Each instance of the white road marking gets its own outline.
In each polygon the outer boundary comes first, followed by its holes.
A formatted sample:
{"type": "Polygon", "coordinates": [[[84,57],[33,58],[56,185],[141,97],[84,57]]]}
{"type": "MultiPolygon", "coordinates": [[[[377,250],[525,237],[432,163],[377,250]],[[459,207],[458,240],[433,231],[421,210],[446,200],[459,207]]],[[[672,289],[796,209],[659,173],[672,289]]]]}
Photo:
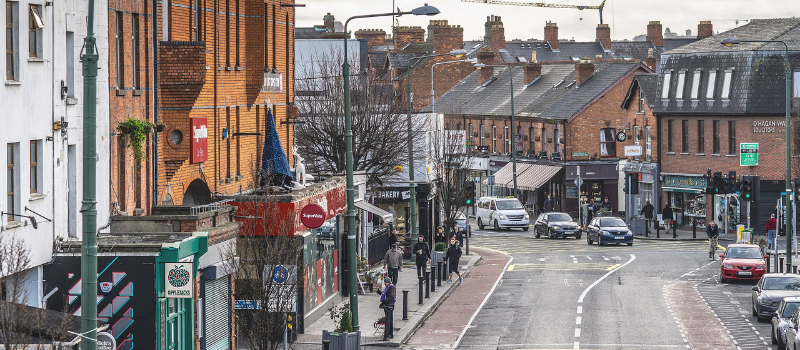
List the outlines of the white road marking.
{"type": "Polygon", "coordinates": [[[580,325],[582,321],[582,317],[578,316],[576,319],[576,325],[580,325]]]}
{"type": "Polygon", "coordinates": [[[574,346],[573,349],[578,349],[580,348],[579,344],[581,343],[577,342],[574,342],[574,346]]]}
{"type": "Polygon", "coordinates": [[[578,303],[582,303],[585,297],[591,289],[603,280],[613,273],[622,268],[626,266],[635,260],[635,255],[631,253],[631,259],[623,264],[618,266],[610,271],[594,282],[588,287],[583,291],[578,300],[578,303]]]}
{"type": "Polygon", "coordinates": [[[586,258],[589,260],[594,260],[589,256],[587,254],[586,258]]]}
{"type": "Polygon", "coordinates": [[[607,261],[610,259],[604,256],[602,256],[603,259],[607,261]]]}
{"type": "Polygon", "coordinates": [[[575,337],[578,338],[580,337],[581,330],[580,328],[576,328],[575,331],[575,337]]]}
{"type": "Polygon", "coordinates": [[[582,306],[578,306],[577,309],[577,314],[582,314],[582,306]]]}

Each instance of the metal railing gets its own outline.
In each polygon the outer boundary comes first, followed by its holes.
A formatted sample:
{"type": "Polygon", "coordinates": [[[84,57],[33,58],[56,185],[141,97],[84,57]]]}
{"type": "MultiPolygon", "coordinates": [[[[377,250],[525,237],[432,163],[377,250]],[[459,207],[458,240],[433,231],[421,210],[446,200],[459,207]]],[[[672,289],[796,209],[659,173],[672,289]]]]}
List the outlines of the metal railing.
{"type": "Polygon", "coordinates": [[[369,266],[373,267],[382,262],[384,256],[389,247],[389,227],[381,227],[381,228],[374,230],[372,234],[368,238],[368,246],[367,261],[369,266]]]}
{"type": "Polygon", "coordinates": [[[232,199],[226,199],[224,200],[203,205],[190,207],[190,215],[194,216],[202,214],[210,211],[214,211],[222,209],[224,207],[228,207],[231,205],[227,204],[232,199]]]}

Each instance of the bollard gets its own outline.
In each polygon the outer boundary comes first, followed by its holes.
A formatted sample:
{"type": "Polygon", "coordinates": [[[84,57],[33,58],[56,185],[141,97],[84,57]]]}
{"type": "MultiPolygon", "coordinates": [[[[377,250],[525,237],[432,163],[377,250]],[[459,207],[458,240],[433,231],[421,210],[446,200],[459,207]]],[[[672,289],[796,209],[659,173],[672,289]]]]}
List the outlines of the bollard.
{"type": "Polygon", "coordinates": [[[429,272],[425,271],[424,273],[425,287],[425,298],[430,298],[430,292],[429,283],[430,285],[429,278],[429,272]]]}
{"type": "Polygon", "coordinates": [[[656,227],[657,237],[655,238],[660,238],[660,227],[659,223],[656,223],[656,227]]]}
{"type": "Polygon", "coordinates": [[[431,265],[430,284],[430,288],[431,292],[435,292],[436,282],[436,270],[437,270],[436,266],[431,265]]]}
{"type": "Polygon", "coordinates": [[[442,261],[440,261],[436,263],[438,267],[437,270],[437,286],[441,286],[442,276],[442,265],[443,267],[442,261]]]}
{"type": "Polygon", "coordinates": [[[794,265],[792,267],[792,273],[797,274],[797,267],[798,266],[794,265]]]}
{"type": "Polygon", "coordinates": [[[323,350],[329,350],[331,341],[332,340],[322,340],[323,350]]]}
{"type": "Polygon", "coordinates": [[[697,231],[697,220],[693,220],[692,222],[693,232],[693,238],[698,238],[696,237],[697,231]]]}
{"type": "Polygon", "coordinates": [[[402,291],[403,295],[403,305],[402,316],[402,320],[408,320],[408,295],[409,291],[408,290],[404,290],[402,291]]]}
{"type": "Polygon", "coordinates": [[[424,290],[423,292],[424,284],[424,280],[423,282],[424,277],[420,275],[419,280],[419,300],[418,304],[421,305],[423,304],[423,298],[424,290]]]}
{"type": "Polygon", "coordinates": [[[769,255],[768,254],[765,260],[766,262],[766,270],[768,274],[770,271],[771,260],[771,256],[769,255]]]}
{"type": "Polygon", "coordinates": [[[784,272],[783,269],[784,259],[783,257],[779,257],[779,266],[778,264],[779,271],[777,272],[782,273],[784,272]]]}
{"type": "Polygon", "coordinates": [[[671,238],[677,238],[677,234],[676,232],[677,228],[674,221],[673,220],[672,225],[673,237],[671,238]]]}

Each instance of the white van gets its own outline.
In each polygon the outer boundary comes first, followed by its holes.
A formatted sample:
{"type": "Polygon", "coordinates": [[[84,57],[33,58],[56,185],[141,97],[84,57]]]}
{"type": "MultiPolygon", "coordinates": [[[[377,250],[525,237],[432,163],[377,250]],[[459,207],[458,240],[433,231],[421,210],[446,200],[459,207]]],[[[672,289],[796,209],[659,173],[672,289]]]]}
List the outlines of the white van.
{"type": "Polygon", "coordinates": [[[483,230],[485,226],[493,226],[494,230],[498,230],[502,228],[522,228],[524,232],[529,230],[529,216],[518,199],[511,197],[481,197],[477,203],[477,212],[476,216],[479,228],[483,230]]]}

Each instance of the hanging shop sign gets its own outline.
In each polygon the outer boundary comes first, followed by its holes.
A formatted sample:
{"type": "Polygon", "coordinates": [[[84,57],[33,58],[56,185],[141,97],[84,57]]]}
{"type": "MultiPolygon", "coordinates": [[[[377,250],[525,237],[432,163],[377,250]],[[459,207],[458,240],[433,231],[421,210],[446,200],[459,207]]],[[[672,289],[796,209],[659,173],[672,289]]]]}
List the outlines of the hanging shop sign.
{"type": "Polygon", "coordinates": [[[207,127],[207,118],[190,118],[190,125],[192,132],[190,162],[193,163],[205,162],[208,158],[208,144],[207,140],[208,136],[207,127]]]}
{"type": "Polygon", "coordinates": [[[165,289],[165,298],[193,298],[194,285],[192,275],[192,263],[164,263],[165,289]]]}
{"type": "Polygon", "coordinates": [[[325,221],[325,211],[320,205],[316,204],[307,204],[301,211],[301,220],[304,225],[309,228],[317,228],[321,226],[325,221]]]}
{"type": "Polygon", "coordinates": [[[282,73],[270,71],[266,71],[268,72],[264,72],[263,84],[262,85],[261,92],[283,92],[283,80],[282,73]]]}
{"type": "Polygon", "coordinates": [[[624,142],[627,140],[627,136],[625,132],[624,131],[620,131],[618,132],[617,132],[615,137],[618,142],[624,142]]]}
{"type": "Polygon", "coordinates": [[[635,145],[633,146],[625,146],[624,149],[624,155],[627,157],[634,156],[634,157],[643,155],[642,154],[642,146],[635,145]]]}
{"type": "Polygon", "coordinates": [[[98,332],[97,335],[96,350],[116,350],[117,346],[115,337],[111,334],[107,332],[98,332]]]}
{"type": "Polygon", "coordinates": [[[740,143],[740,166],[758,166],[758,143],[740,143]]]}

